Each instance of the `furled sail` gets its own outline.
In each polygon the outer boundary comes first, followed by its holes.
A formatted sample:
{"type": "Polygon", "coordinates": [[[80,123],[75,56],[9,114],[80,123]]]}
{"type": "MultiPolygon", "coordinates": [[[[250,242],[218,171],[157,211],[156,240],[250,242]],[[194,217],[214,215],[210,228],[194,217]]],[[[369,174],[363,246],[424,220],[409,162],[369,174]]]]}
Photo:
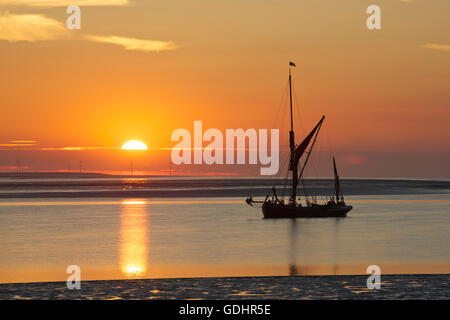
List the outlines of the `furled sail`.
{"type": "Polygon", "coordinates": [[[335,183],[336,201],[339,202],[340,190],[339,176],[338,175],[336,165],[336,164],[334,156],[333,159],[334,173],[335,183]]]}
{"type": "Polygon", "coordinates": [[[302,143],[295,148],[294,153],[293,162],[291,165],[292,167],[297,166],[300,160],[300,159],[304,153],[314,135],[321,125],[325,117],[324,115],[321,119],[309,134],[303,141],[302,143]]]}
{"type": "Polygon", "coordinates": [[[340,187],[340,183],[339,176],[337,170],[335,159],[333,156],[334,175],[335,179],[335,186],[336,198],[336,202],[344,201],[344,198],[340,187]]]}

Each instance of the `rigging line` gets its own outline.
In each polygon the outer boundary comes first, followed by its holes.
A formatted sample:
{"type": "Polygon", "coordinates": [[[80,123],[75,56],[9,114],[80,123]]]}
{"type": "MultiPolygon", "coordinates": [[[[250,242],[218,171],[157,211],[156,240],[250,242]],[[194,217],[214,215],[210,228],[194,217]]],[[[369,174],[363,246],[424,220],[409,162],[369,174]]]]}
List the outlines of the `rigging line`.
{"type": "MultiPolygon", "coordinates": [[[[297,98],[297,92],[294,88],[293,93],[293,98],[295,110],[295,114],[296,122],[299,123],[303,132],[306,132],[305,127],[303,123],[303,119],[300,106],[300,102],[297,98]]],[[[305,184],[305,180],[301,177],[299,178],[300,182],[302,183],[302,187],[304,195],[306,201],[308,201],[308,194],[306,190],[305,184]]],[[[292,87],[296,88],[294,85],[292,87]]]]}
{"type": "Polygon", "coordinates": [[[308,202],[308,194],[306,188],[306,182],[304,178],[302,177],[301,176],[300,181],[302,186],[303,194],[304,192],[305,201],[308,202]]]}
{"type": "MultiPolygon", "coordinates": [[[[320,168],[322,163],[321,151],[322,143],[322,139],[318,139],[317,144],[316,151],[312,154],[312,158],[310,162],[311,163],[311,167],[315,175],[316,179],[316,182],[319,177],[320,168]]],[[[320,198],[321,196],[323,200],[323,198],[324,197],[319,195],[320,198]]],[[[317,197],[317,192],[316,195],[317,197]]]]}
{"type": "MultiPolygon", "coordinates": [[[[287,80],[286,84],[282,98],[277,114],[275,118],[274,125],[271,127],[274,128],[277,122],[281,122],[279,128],[285,127],[283,125],[285,122],[285,117],[287,108],[285,108],[288,95],[289,83],[287,80]],[[281,109],[281,114],[280,112],[281,109]]],[[[282,180],[283,176],[282,172],[283,173],[285,165],[285,162],[282,162],[281,170],[278,171],[277,176],[281,178],[282,180]]],[[[281,149],[285,146],[283,145],[279,145],[279,154],[281,153],[281,149]]],[[[282,159],[285,160],[287,159],[282,159]]]]}
{"type": "Polygon", "coordinates": [[[290,183],[291,182],[289,178],[290,174],[290,170],[288,168],[290,161],[290,153],[289,151],[288,156],[286,159],[286,168],[284,180],[284,198],[289,197],[290,197],[290,191],[288,188],[288,186],[290,183]]]}
{"type": "Polygon", "coordinates": [[[302,188],[304,193],[305,201],[308,202],[309,198],[307,193],[306,190],[305,185],[305,181],[303,177],[300,180],[302,184],[302,188]]]}
{"type": "Polygon", "coordinates": [[[328,128],[325,128],[326,135],[327,139],[327,146],[330,158],[331,160],[334,154],[335,156],[335,151],[331,139],[328,128]]]}
{"type": "Polygon", "coordinates": [[[314,192],[314,188],[313,187],[319,175],[318,174],[317,162],[316,164],[318,152],[312,152],[311,150],[311,160],[309,161],[310,165],[309,167],[304,170],[308,171],[313,172],[313,175],[309,177],[309,181],[311,189],[311,195],[315,197],[317,197],[317,192],[314,192]]]}
{"type": "MultiPolygon", "coordinates": [[[[294,89],[292,93],[293,97],[294,111],[295,111],[294,115],[296,122],[296,123],[300,123],[300,125],[302,132],[306,132],[305,127],[303,123],[303,119],[301,113],[300,102],[297,98],[296,90],[294,89]]],[[[294,84],[293,87],[295,88],[294,84]]]]}
{"type": "MultiPolygon", "coordinates": [[[[280,121],[280,128],[283,128],[285,123],[287,123],[287,121],[286,120],[288,111],[287,108],[282,108],[281,116],[280,121]]],[[[286,96],[286,101],[287,99],[287,94],[286,96]]]]}
{"type": "MultiPolygon", "coordinates": [[[[289,85],[288,81],[285,87],[284,92],[282,96],[280,105],[279,106],[273,123],[272,128],[274,128],[278,120],[278,118],[280,114],[280,110],[283,110],[282,112],[282,114],[284,110],[283,106],[285,101],[287,97],[288,85],[289,85]]],[[[281,121],[283,120],[282,118],[281,121]]]]}
{"type": "MultiPolygon", "coordinates": [[[[283,108],[284,103],[285,105],[285,100],[287,99],[287,95],[289,82],[287,82],[285,86],[284,92],[281,98],[281,101],[278,108],[273,124],[271,128],[275,128],[276,125],[280,115],[280,109],[281,111],[281,122],[283,122],[283,118],[285,113],[285,108],[283,108]]],[[[253,181],[251,185],[253,190],[255,186],[257,181],[257,178],[259,175],[256,170],[252,177],[252,178],[253,181]]]]}
{"type": "MultiPolygon", "coordinates": [[[[333,167],[329,164],[332,162],[332,158],[333,158],[330,150],[328,146],[326,151],[325,149],[323,152],[323,159],[324,157],[323,163],[324,161],[323,167],[326,168],[331,168],[333,167]],[[328,155],[327,157],[327,153],[328,151],[328,155]]],[[[334,184],[325,184],[325,194],[324,196],[328,199],[333,195],[335,191],[334,188],[334,184]]],[[[329,180],[325,170],[324,174],[324,178],[328,178],[326,179],[329,180]]]]}
{"type": "MultiPolygon", "coordinates": [[[[308,180],[310,191],[312,196],[317,197],[318,195],[317,190],[315,190],[314,186],[318,181],[318,176],[319,178],[318,171],[316,162],[317,156],[317,152],[313,152],[311,155],[311,160],[309,161],[311,164],[307,169],[306,167],[305,171],[311,171],[314,173],[313,174],[308,180]]],[[[305,185],[306,183],[306,178],[305,180],[305,185]]]]}
{"type": "MultiPolygon", "coordinates": [[[[289,175],[288,165],[290,158],[289,156],[290,152],[287,152],[287,157],[284,157],[283,160],[283,167],[281,171],[280,172],[280,176],[284,181],[284,185],[286,185],[288,181],[289,178],[288,173],[289,175]]],[[[282,117],[283,123],[286,123],[286,117],[288,113],[288,112],[287,108],[283,108],[283,113],[282,117]]],[[[287,146],[285,145],[280,145],[279,147],[280,149],[280,155],[285,153],[284,150],[285,152],[284,148],[287,146]],[[282,153],[281,151],[282,149],[283,151],[282,153]]],[[[283,125],[280,126],[283,127],[283,125]]]]}
{"type": "MultiPolygon", "coordinates": [[[[288,183],[289,171],[290,170],[286,170],[286,175],[287,176],[283,177],[284,184],[282,184],[281,196],[285,201],[286,193],[286,188],[288,183]]],[[[289,163],[289,158],[287,158],[283,163],[282,167],[282,171],[280,172],[284,172],[285,168],[286,168],[288,163],[289,163]]]]}
{"type": "Polygon", "coordinates": [[[284,182],[280,185],[284,188],[281,191],[280,195],[284,198],[285,190],[286,185],[288,181],[288,178],[289,170],[286,170],[288,164],[290,159],[290,157],[286,157],[282,156],[281,147],[283,146],[280,146],[280,150],[279,151],[281,166],[277,174],[277,178],[278,177],[284,182]],[[284,174],[286,171],[287,175],[285,176],[284,174]]]}
{"type": "Polygon", "coordinates": [[[283,159],[282,165],[280,170],[279,171],[278,176],[280,177],[285,175],[281,173],[285,172],[284,171],[285,167],[286,167],[288,162],[289,162],[289,158],[284,158],[286,159],[283,159]]]}
{"type": "Polygon", "coordinates": [[[328,127],[325,128],[327,138],[327,142],[328,146],[330,152],[334,152],[333,148],[333,144],[331,138],[328,127]]]}
{"type": "Polygon", "coordinates": [[[302,130],[305,131],[305,127],[303,123],[302,113],[301,112],[300,103],[301,95],[298,95],[299,98],[297,100],[297,95],[298,89],[294,84],[294,79],[292,79],[292,86],[293,90],[292,93],[295,110],[296,111],[295,115],[296,119],[300,124],[302,130]]]}
{"type": "Polygon", "coordinates": [[[309,149],[308,153],[307,151],[307,156],[304,163],[302,167],[302,169],[300,173],[300,177],[302,176],[305,168],[307,164],[311,154],[316,141],[319,133],[322,126],[322,122],[319,127],[314,136],[314,138],[310,148],[309,149]]]}
{"type": "MultiPolygon", "coordinates": [[[[318,134],[316,138],[315,138],[312,146],[314,146],[314,153],[311,147],[307,154],[310,158],[308,161],[308,157],[303,165],[302,174],[303,176],[303,171],[305,172],[304,177],[312,173],[313,175],[309,177],[310,183],[308,186],[314,185],[318,181],[320,188],[320,181],[318,180],[320,171],[323,161],[322,151],[323,147],[323,138],[319,139],[318,134]],[[306,162],[308,162],[310,166],[306,167],[306,162]]],[[[326,200],[326,195],[321,195],[316,192],[312,195],[315,197],[319,197],[319,199],[326,200]]],[[[329,194],[329,190],[324,190],[329,194]]],[[[306,181],[304,185],[307,185],[306,181]]]]}
{"type": "MultiPolygon", "coordinates": [[[[289,170],[287,170],[287,166],[289,162],[290,158],[290,154],[288,151],[288,157],[284,159],[283,169],[282,173],[284,172],[287,174],[283,177],[284,179],[284,183],[283,188],[284,186],[283,194],[283,198],[285,197],[286,191],[286,187],[289,181],[289,170]]],[[[288,108],[282,108],[281,121],[280,128],[284,128],[284,124],[288,124],[288,108]]],[[[284,106],[288,104],[287,99],[288,101],[288,95],[289,81],[287,81],[287,84],[285,93],[285,98],[283,102],[285,102],[284,106]]],[[[280,145],[280,149],[285,147],[287,145],[280,145]]]]}
{"type": "MultiPolygon", "coordinates": [[[[311,163],[313,164],[312,167],[317,177],[319,177],[318,172],[320,172],[322,168],[328,168],[327,154],[327,150],[329,153],[329,149],[324,145],[327,144],[328,146],[328,141],[325,142],[327,137],[322,134],[321,138],[317,142],[316,152],[312,156],[311,163]]],[[[328,183],[324,182],[328,180],[323,180],[320,185],[323,189],[324,193],[322,195],[318,195],[325,201],[328,201],[329,197],[333,194],[333,190],[328,183]]],[[[328,126],[324,126],[327,133],[328,131],[328,126]]]]}
{"type": "Polygon", "coordinates": [[[279,123],[279,128],[282,128],[285,121],[286,110],[287,109],[283,107],[287,104],[286,103],[288,94],[288,90],[289,82],[287,81],[285,88],[284,93],[282,97],[281,102],[277,111],[277,112],[272,128],[276,128],[276,125],[278,121],[279,123]],[[280,112],[281,109],[281,114],[280,112]]]}
{"type": "MultiPolygon", "coordinates": [[[[311,195],[311,197],[315,197],[316,195],[314,192],[313,184],[314,186],[313,180],[311,177],[308,179],[307,179],[303,176],[302,175],[303,183],[303,187],[306,193],[311,195]],[[306,191],[309,190],[308,192],[306,191]]],[[[314,167],[311,166],[307,168],[305,167],[305,171],[309,171],[313,170],[314,172],[314,167]]],[[[312,155],[312,158],[314,158],[314,155],[312,155]]]]}
{"type": "MultiPolygon", "coordinates": [[[[325,128],[325,132],[327,143],[326,141],[327,145],[328,152],[330,159],[331,160],[335,154],[335,153],[333,145],[329,131],[328,126],[325,128]]],[[[330,194],[329,192],[330,198],[334,192],[334,189],[332,192],[330,188],[330,194]]],[[[334,173],[332,176],[333,177],[334,173]]]]}
{"type": "Polygon", "coordinates": [[[316,176],[316,180],[319,184],[319,187],[324,189],[324,194],[318,194],[318,197],[325,201],[326,201],[327,197],[327,194],[329,194],[329,190],[328,189],[327,184],[323,184],[323,180],[320,177],[318,173],[320,172],[320,168],[323,167],[323,160],[322,151],[321,149],[322,145],[320,142],[323,140],[319,140],[318,145],[317,152],[313,155],[314,163],[314,168],[316,176]]]}

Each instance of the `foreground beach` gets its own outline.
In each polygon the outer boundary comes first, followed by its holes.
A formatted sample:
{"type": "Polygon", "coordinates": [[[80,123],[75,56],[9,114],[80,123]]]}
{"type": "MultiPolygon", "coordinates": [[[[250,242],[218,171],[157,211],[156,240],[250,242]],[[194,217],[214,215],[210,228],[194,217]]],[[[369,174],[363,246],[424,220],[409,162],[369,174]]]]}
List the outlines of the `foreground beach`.
{"type": "Polygon", "coordinates": [[[308,276],[286,277],[237,277],[215,278],[163,279],[88,281],[82,282],[80,290],[68,290],[65,282],[51,282],[8,284],[0,284],[0,299],[93,299],[97,300],[104,299],[229,299],[233,300],[250,299],[283,299],[287,300],[302,299],[424,299],[450,299],[450,275],[446,274],[438,275],[385,275],[381,277],[381,289],[375,290],[368,290],[366,284],[367,276],[308,276]]]}

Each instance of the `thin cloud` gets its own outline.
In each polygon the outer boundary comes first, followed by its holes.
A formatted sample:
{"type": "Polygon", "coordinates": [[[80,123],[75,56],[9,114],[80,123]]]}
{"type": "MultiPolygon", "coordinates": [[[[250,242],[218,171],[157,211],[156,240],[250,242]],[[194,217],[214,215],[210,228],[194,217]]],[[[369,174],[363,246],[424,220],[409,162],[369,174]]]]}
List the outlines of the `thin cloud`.
{"type": "Polygon", "coordinates": [[[23,147],[34,146],[37,144],[32,143],[26,144],[28,143],[2,143],[4,144],[0,144],[0,147],[23,147]]]}
{"type": "Polygon", "coordinates": [[[103,43],[115,44],[121,46],[126,50],[134,50],[143,51],[156,52],[176,49],[177,47],[174,43],[170,41],[148,40],[115,36],[85,36],[86,40],[103,43]]]}
{"type": "Polygon", "coordinates": [[[422,45],[422,47],[435,50],[446,51],[450,51],[450,45],[437,44],[429,43],[425,45],[422,45]]]}
{"type": "Polygon", "coordinates": [[[76,146],[78,147],[46,147],[40,148],[37,150],[46,151],[83,151],[102,150],[116,150],[121,148],[115,147],[82,147],[76,146]]]}
{"type": "MultiPolygon", "coordinates": [[[[71,37],[72,33],[68,30],[64,24],[54,19],[48,18],[39,14],[10,14],[9,12],[0,15],[0,40],[6,40],[10,42],[26,41],[31,42],[66,39],[71,37]]],[[[173,42],[169,41],[149,40],[115,36],[95,36],[91,35],[80,38],[76,37],[76,39],[80,39],[95,42],[114,44],[121,46],[126,50],[134,50],[150,52],[156,52],[176,49],[177,47],[173,42]]]]}
{"type": "Polygon", "coordinates": [[[0,147],[26,147],[35,146],[37,142],[38,141],[32,140],[13,140],[6,143],[0,143],[0,147]]]}
{"type": "Polygon", "coordinates": [[[0,0],[0,5],[13,6],[22,6],[45,7],[66,7],[71,5],[86,6],[123,6],[131,4],[129,0],[79,0],[75,1],[71,0],[0,0]]]}
{"type": "Polygon", "coordinates": [[[82,151],[103,150],[119,150],[121,147],[101,146],[76,146],[54,147],[43,147],[37,146],[37,141],[31,140],[14,140],[7,143],[0,143],[0,150],[4,151],[7,150],[22,150],[45,151],[82,151]]]}
{"type": "Polygon", "coordinates": [[[9,142],[14,143],[20,143],[18,144],[23,143],[35,143],[38,141],[34,140],[13,140],[9,142]]]}
{"type": "Polygon", "coordinates": [[[11,141],[10,142],[10,143],[25,144],[35,144],[38,142],[35,140],[13,140],[11,141]]]}
{"type": "Polygon", "coordinates": [[[0,15],[0,39],[12,42],[23,41],[33,42],[40,41],[55,40],[69,37],[68,31],[62,23],[56,20],[48,18],[42,15],[36,14],[19,14],[21,15],[5,13],[6,14],[0,15]]]}

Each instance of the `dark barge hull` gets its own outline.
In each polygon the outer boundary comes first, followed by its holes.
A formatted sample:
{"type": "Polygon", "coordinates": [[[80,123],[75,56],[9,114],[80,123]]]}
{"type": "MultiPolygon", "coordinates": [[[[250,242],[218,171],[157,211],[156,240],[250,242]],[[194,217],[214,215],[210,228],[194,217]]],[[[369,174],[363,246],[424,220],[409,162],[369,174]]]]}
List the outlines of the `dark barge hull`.
{"type": "Polygon", "coordinates": [[[354,207],[346,205],[329,205],[327,204],[323,205],[301,206],[289,205],[275,203],[265,202],[262,206],[263,215],[265,219],[292,218],[316,218],[320,217],[324,218],[329,217],[346,217],[348,212],[354,207]]]}

